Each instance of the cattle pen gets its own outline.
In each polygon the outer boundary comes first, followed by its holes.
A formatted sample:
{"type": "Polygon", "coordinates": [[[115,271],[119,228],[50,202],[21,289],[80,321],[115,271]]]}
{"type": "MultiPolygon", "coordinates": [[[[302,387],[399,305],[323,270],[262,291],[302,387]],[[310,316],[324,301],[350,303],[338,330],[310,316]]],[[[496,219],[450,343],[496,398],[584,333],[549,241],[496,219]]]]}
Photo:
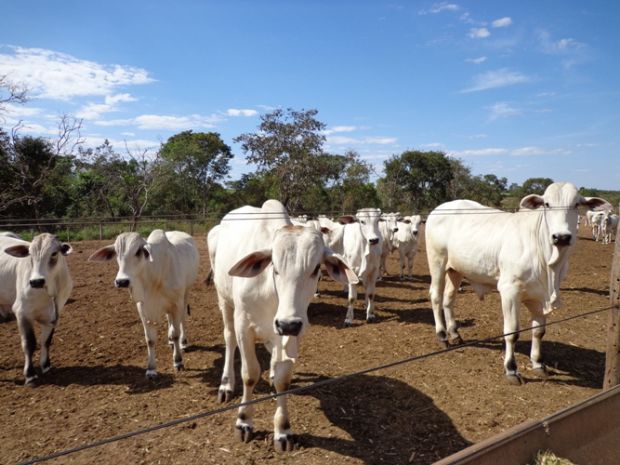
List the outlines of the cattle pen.
{"type": "MultiPolygon", "coordinates": [[[[1,324],[0,387],[4,401],[0,409],[1,462],[14,463],[74,450],[55,459],[57,463],[125,462],[130,463],[280,463],[431,463],[525,421],[540,419],[598,393],[603,383],[607,324],[609,276],[613,246],[594,243],[583,232],[571,261],[570,273],[561,287],[566,308],[553,313],[543,345],[552,376],[541,381],[527,373],[528,331],[517,345],[517,360],[528,383],[517,387],[505,384],[501,367],[501,314],[496,293],[480,302],[467,286],[458,298],[456,309],[465,345],[437,351],[428,294],[429,276],[423,249],[416,258],[413,279],[399,280],[395,256],[388,260],[388,276],[377,285],[377,324],[362,323],[362,307],[357,305],[355,326],[348,328],[341,325],[347,301],[334,282],[321,282],[321,295],[309,308],[310,328],[294,373],[290,407],[300,446],[287,457],[275,456],[268,435],[272,394],[265,377],[257,387],[256,439],[250,444],[235,444],[232,432],[236,406],[216,403],[223,353],[220,318],[213,290],[198,282],[194,287],[188,329],[193,346],[187,354],[187,370],[176,375],[168,369],[154,382],[143,379],[143,350],[140,323],[126,295],[112,286],[113,267],[94,267],[84,259],[106,241],[77,241],[69,261],[76,288],[59,325],[54,346],[55,368],[40,386],[32,390],[18,385],[21,360],[14,322],[1,324]]],[[[206,275],[208,264],[204,235],[196,238],[201,250],[201,277],[206,275]]],[[[169,355],[162,335],[157,352],[169,355]]],[[[522,329],[529,326],[527,311],[522,313],[522,329]]],[[[265,369],[266,354],[259,356],[265,369]]]]}

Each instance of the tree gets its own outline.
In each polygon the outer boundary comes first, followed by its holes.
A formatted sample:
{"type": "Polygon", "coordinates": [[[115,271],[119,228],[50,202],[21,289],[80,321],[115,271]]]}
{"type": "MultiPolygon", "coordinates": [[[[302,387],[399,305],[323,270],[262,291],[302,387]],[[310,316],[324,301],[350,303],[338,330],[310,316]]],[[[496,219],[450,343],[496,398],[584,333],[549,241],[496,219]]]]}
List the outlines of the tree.
{"type": "Polygon", "coordinates": [[[10,80],[7,75],[0,75],[0,114],[5,112],[8,104],[15,103],[25,103],[27,100],[27,91],[26,87],[15,83],[10,80]]]}
{"type": "Polygon", "coordinates": [[[231,148],[223,142],[219,134],[214,132],[204,133],[195,133],[190,130],[182,132],[171,137],[163,144],[160,152],[164,177],[161,187],[166,193],[166,205],[177,210],[188,211],[199,210],[206,214],[209,202],[209,193],[228,173],[230,169],[230,161],[233,157],[231,148]]]}
{"type": "Polygon", "coordinates": [[[442,152],[405,151],[400,155],[395,155],[383,163],[385,175],[380,184],[380,190],[384,206],[391,210],[419,211],[428,210],[449,199],[449,188],[453,175],[450,159],[442,152]]]}
{"type": "Polygon", "coordinates": [[[553,183],[553,180],[549,178],[530,178],[523,182],[521,195],[524,196],[531,194],[535,194],[542,195],[548,186],[553,183]]]}
{"type": "Polygon", "coordinates": [[[290,109],[285,110],[279,109],[261,116],[261,121],[257,133],[246,133],[234,138],[235,143],[239,143],[249,162],[257,165],[259,174],[271,173],[275,180],[279,198],[287,208],[295,210],[301,207],[304,193],[323,178],[326,166],[321,159],[325,137],[322,133],[326,126],[316,119],[317,110],[305,110],[297,111],[290,109]]]}

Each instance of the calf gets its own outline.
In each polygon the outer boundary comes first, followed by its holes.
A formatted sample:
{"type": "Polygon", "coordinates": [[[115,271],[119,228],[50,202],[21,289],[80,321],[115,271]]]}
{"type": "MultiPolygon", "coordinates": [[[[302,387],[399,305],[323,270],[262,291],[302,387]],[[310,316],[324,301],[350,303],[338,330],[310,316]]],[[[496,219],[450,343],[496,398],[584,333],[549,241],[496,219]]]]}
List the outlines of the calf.
{"type": "MultiPolygon", "coordinates": [[[[344,258],[346,262],[357,275],[365,288],[366,312],[366,322],[372,322],[376,320],[374,313],[374,300],[376,284],[379,272],[383,241],[378,224],[382,221],[380,208],[366,208],[358,211],[355,217],[349,216],[341,217],[340,221],[345,224],[343,240],[344,258]]],[[[357,297],[356,284],[348,284],[348,307],[344,325],[352,325],[354,318],[354,304],[357,297]]]]}
{"type": "Polygon", "coordinates": [[[401,215],[398,213],[390,213],[386,214],[382,214],[381,217],[384,221],[379,222],[379,227],[382,237],[382,250],[380,262],[380,270],[378,279],[381,279],[383,275],[387,274],[386,267],[387,256],[395,250],[394,237],[398,230],[398,219],[401,215]]]}
{"type": "MultiPolygon", "coordinates": [[[[233,395],[235,379],[233,359],[237,344],[241,354],[241,371],[243,382],[243,402],[250,402],[255,385],[259,381],[261,372],[255,351],[255,344],[262,341],[271,353],[270,378],[278,393],[288,389],[293,374],[293,364],[299,355],[300,338],[308,328],[307,308],[315,289],[321,263],[332,278],[344,284],[357,283],[357,278],[342,259],[325,246],[320,232],[310,228],[292,225],[284,206],[276,200],[268,200],[259,208],[247,206],[231,211],[208,235],[209,250],[219,307],[223,316],[226,347],[224,369],[218,397],[220,401],[226,401],[233,395]]],[[[291,451],[294,445],[285,395],[276,399],[277,406],[274,421],[274,447],[279,451],[291,451]]],[[[239,407],[234,433],[240,441],[249,442],[253,433],[253,405],[239,407]]]]}
{"type": "Polygon", "coordinates": [[[540,352],[542,338],[545,332],[546,315],[560,305],[560,283],[568,268],[568,259],[576,240],[577,208],[583,204],[591,208],[602,208],[610,205],[601,198],[583,198],[572,183],[552,183],[541,196],[532,194],[521,199],[521,212],[509,213],[486,207],[470,200],[458,200],[442,204],[431,212],[426,223],[426,244],[431,280],[430,294],[437,336],[442,346],[447,346],[448,338],[462,343],[452,311],[454,299],[462,279],[466,277],[480,298],[495,288],[500,292],[502,306],[506,349],[504,363],[506,376],[509,382],[519,385],[522,381],[514,356],[514,347],[518,338],[520,302],[524,303],[532,315],[532,336],[531,359],[535,374],[547,376],[540,352]]]}
{"type": "Polygon", "coordinates": [[[25,384],[33,383],[37,377],[32,360],[36,345],[36,338],[33,323],[38,322],[41,327],[41,337],[40,366],[43,375],[51,369],[51,362],[49,353],[53,335],[59,316],[67,301],[72,290],[72,282],[65,258],[72,250],[71,246],[58,240],[55,236],[45,233],[36,236],[29,242],[7,236],[0,236],[0,248],[5,252],[0,255],[0,306],[12,305],[12,310],[16,318],[25,359],[24,370],[25,384]]]}
{"type": "Polygon", "coordinates": [[[412,275],[413,262],[418,246],[418,240],[419,226],[421,223],[421,215],[412,215],[414,216],[405,217],[400,221],[398,223],[398,230],[395,234],[394,241],[399,252],[400,278],[404,279],[405,264],[407,267],[408,275],[411,279],[412,275]]]}
{"type": "Polygon", "coordinates": [[[128,288],[132,299],[136,304],[143,326],[147,344],[148,360],[146,375],[149,379],[156,377],[155,345],[157,336],[156,324],[165,314],[168,321],[168,339],[173,348],[173,363],[176,370],[183,369],[182,349],[188,346],[184,322],[189,309],[188,298],[190,288],[197,276],[199,263],[199,254],[192,237],[185,232],[154,230],[145,241],[137,232],[121,233],[113,244],[99,249],[89,257],[89,261],[108,261],[116,257],[119,268],[114,284],[119,288],[128,288]]]}

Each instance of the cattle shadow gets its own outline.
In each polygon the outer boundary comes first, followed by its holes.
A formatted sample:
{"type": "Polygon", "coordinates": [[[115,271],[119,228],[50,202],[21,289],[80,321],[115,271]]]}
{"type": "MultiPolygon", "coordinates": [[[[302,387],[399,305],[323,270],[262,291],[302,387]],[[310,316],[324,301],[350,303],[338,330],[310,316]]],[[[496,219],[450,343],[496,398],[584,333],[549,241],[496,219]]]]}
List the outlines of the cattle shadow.
{"type": "Polygon", "coordinates": [[[152,380],[145,378],[145,368],[136,366],[120,365],[112,366],[69,366],[53,367],[49,373],[39,377],[37,385],[52,385],[65,387],[73,385],[88,386],[111,385],[124,385],[128,387],[127,393],[137,394],[150,392],[172,387],[175,378],[172,374],[159,372],[157,377],[152,380]]]}
{"type": "MultiPolygon", "coordinates": [[[[550,376],[543,380],[535,377],[529,376],[527,370],[521,370],[527,382],[537,382],[558,383],[582,387],[600,389],[603,383],[605,364],[605,353],[592,349],[574,346],[555,341],[545,341],[543,338],[541,351],[543,359],[549,370],[550,376]]],[[[501,352],[505,351],[503,340],[476,343],[471,346],[501,352]]],[[[518,341],[514,351],[529,358],[531,345],[529,341],[518,341]]],[[[503,365],[498,363],[498,369],[503,369],[503,365]]]]}
{"type": "MultiPolygon", "coordinates": [[[[435,405],[432,398],[402,381],[382,376],[360,375],[333,384],[309,390],[305,394],[320,400],[320,408],[331,424],[345,432],[349,439],[339,437],[304,434],[297,437],[304,448],[317,448],[332,451],[338,454],[360,460],[369,465],[389,463],[394,464],[428,464],[468,446],[470,442],[463,438],[448,415],[435,405]]],[[[295,378],[315,382],[329,379],[325,377],[298,373],[295,378]]]]}

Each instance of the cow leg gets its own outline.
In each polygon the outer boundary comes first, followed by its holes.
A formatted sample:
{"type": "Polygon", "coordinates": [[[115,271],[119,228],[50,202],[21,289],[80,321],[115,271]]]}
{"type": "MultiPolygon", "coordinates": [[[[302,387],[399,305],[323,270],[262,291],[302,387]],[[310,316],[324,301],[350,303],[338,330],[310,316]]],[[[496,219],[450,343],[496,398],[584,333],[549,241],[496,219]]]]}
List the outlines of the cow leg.
{"type": "Polygon", "coordinates": [[[181,332],[181,326],[183,318],[183,315],[186,310],[181,303],[181,305],[174,308],[172,314],[168,314],[169,322],[168,338],[173,347],[173,364],[176,371],[180,371],[184,369],[180,340],[181,332]]]}
{"type": "Polygon", "coordinates": [[[345,320],[345,326],[352,326],[354,319],[354,305],[357,298],[357,288],[355,284],[348,284],[348,303],[347,312],[345,320]]]}
{"type": "Polygon", "coordinates": [[[234,310],[232,306],[226,304],[223,299],[218,297],[220,310],[222,314],[224,330],[225,350],[223,373],[220,386],[218,390],[218,401],[221,403],[228,402],[233,398],[235,382],[234,361],[234,357],[237,346],[237,341],[235,333],[234,318],[234,310]]]}
{"type": "Polygon", "coordinates": [[[431,282],[429,290],[430,298],[433,311],[436,333],[438,341],[441,347],[446,348],[448,347],[448,339],[444,321],[444,314],[442,310],[443,296],[446,281],[445,276],[445,263],[437,260],[432,260],[429,256],[429,267],[431,275],[431,282]]]}
{"type": "Polygon", "coordinates": [[[447,276],[442,303],[445,320],[447,326],[448,336],[452,343],[457,344],[461,344],[464,342],[458,332],[458,327],[453,315],[453,304],[458,290],[462,281],[463,277],[461,274],[452,269],[448,269],[446,274],[447,276]]]}
{"type": "Polygon", "coordinates": [[[405,259],[405,255],[404,251],[400,248],[399,249],[399,259],[400,275],[400,279],[402,280],[404,279],[405,259]]]}
{"type": "Polygon", "coordinates": [[[407,266],[408,270],[408,276],[409,278],[413,278],[413,264],[415,253],[416,252],[411,252],[408,256],[408,262],[407,266]]]}
{"type": "MultiPolygon", "coordinates": [[[[293,451],[294,446],[294,437],[291,430],[289,415],[287,405],[287,395],[276,397],[277,406],[274,421],[274,448],[279,452],[293,451]]],[[[280,362],[276,362],[274,366],[274,385],[278,394],[289,389],[290,384],[293,372],[293,362],[290,360],[280,362]]]]}
{"type": "Polygon", "coordinates": [[[186,330],[185,328],[187,317],[190,313],[190,310],[188,296],[188,292],[185,293],[182,312],[182,317],[180,323],[180,341],[181,349],[184,350],[188,348],[189,346],[186,330]]]}
{"type": "Polygon", "coordinates": [[[40,363],[41,369],[43,374],[47,373],[51,368],[50,352],[50,348],[52,341],[53,336],[55,329],[56,324],[49,324],[47,325],[42,325],[41,330],[41,339],[42,343],[40,353],[40,363]]]}
{"type": "Polygon", "coordinates": [[[374,313],[374,308],[375,306],[374,301],[376,286],[376,280],[371,276],[368,281],[365,287],[365,297],[367,309],[366,321],[369,323],[376,322],[376,317],[374,313]]]}
{"type": "Polygon", "coordinates": [[[519,374],[515,357],[515,346],[519,338],[518,329],[519,331],[519,305],[520,303],[519,290],[516,286],[508,282],[502,282],[501,277],[498,283],[498,287],[501,297],[504,322],[505,346],[505,357],[504,361],[505,373],[508,383],[515,385],[519,385],[523,383],[521,375],[519,374]]]}
{"type": "Polygon", "coordinates": [[[532,302],[526,302],[527,307],[531,313],[532,317],[532,336],[530,357],[532,365],[532,372],[537,376],[541,378],[546,378],[548,374],[542,357],[541,350],[542,339],[545,334],[545,328],[546,318],[541,304],[532,302]]]}
{"type": "MultiPolygon", "coordinates": [[[[261,370],[256,354],[254,337],[250,333],[248,329],[237,330],[237,334],[243,334],[238,340],[241,356],[241,371],[243,383],[243,391],[242,404],[251,400],[254,388],[260,378],[261,370]]],[[[238,415],[235,426],[235,437],[239,440],[246,443],[251,440],[253,433],[253,421],[254,405],[246,405],[240,407],[238,411],[238,415]]]]}
{"type": "Polygon", "coordinates": [[[139,314],[141,318],[144,330],[147,347],[148,359],[147,364],[146,377],[153,380],[157,375],[155,349],[157,337],[156,327],[151,321],[146,318],[144,311],[142,302],[138,302],[137,305],[139,314]]]}
{"type": "Polygon", "coordinates": [[[17,318],[18,327],[21,338],[22,349],[23,349],[25,360],[24,368],[23,372],[25,377],[25,384],[27,385],[33,383],[37,377],[32,360],[34,352],[36,349],[36,338],[32,324],[29,320],[20,315],[17,318]]]}

